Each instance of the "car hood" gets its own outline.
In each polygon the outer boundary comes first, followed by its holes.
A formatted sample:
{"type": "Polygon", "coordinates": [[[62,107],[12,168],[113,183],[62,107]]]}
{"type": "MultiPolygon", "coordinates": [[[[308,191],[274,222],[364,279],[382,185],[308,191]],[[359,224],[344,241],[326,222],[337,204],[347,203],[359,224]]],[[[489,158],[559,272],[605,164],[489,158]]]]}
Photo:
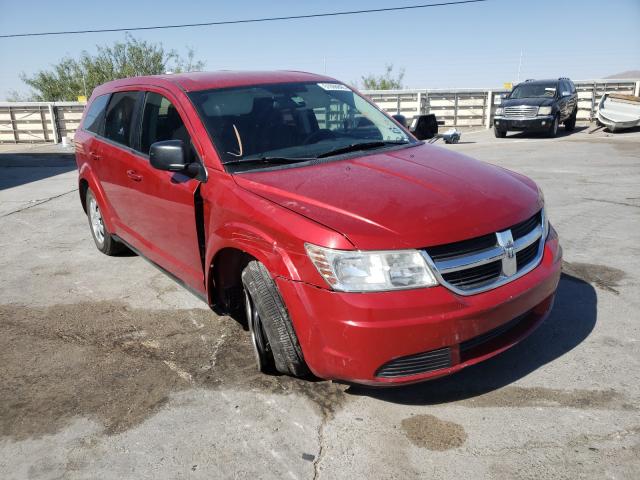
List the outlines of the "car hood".
{"type": "Polygon", "coordinates": [[[501,105],[502,107],[511,106],[525,105],[530,106],[548,106],[553,105],[555,98],[521,98],[519,99],[503,99],[501,105]]]}
{"type": "Polygon", "coordinates": [[[305,216],[344,235],[359,249],[381,249],[418,248],[442,244],[475,237],[503,229],[528,218],[541,208],[542,202],[536,184],[526,177],[439,147],[424,145],[311,165],[241,173],[233,175],[238,185],[293,211],[305,216]]]}

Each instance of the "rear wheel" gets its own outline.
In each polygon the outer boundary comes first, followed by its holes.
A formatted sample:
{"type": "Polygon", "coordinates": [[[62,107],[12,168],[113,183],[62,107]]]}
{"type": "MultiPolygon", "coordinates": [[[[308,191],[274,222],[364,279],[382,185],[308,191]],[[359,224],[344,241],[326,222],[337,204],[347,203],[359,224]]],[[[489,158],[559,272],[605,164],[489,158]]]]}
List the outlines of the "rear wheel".
{"type": "Polygon", "coordinates": [[[494,126],[494,134],[496,138],[505,138],[508,131],[500,129],[499,128],[494,126]]]}
{"type": "Polygon", "coordinates": [[[257,261],[251,261],[242,272],[242,281],[244,288],[246,313],[257,363],[259,371],[269,371],[272,364],[281,373],[296,376],[303,376],[309,373],[292,323],[285,305],[274,282],[263,264],[257,261]]]}
{"type": "Polygon", "coordinates": [[[559,117],[557,114],[549,128],[548,133],[547,131],[547,136],[551,138],[556,137],[557,135],[559,123],[559,117]]]}
{"type": "Polygon", "coordinates": [[[564,122],[564,127],[566,131],[573,131],[575,128],[577,117],[577,109],[575,109],[571,116],[564,122]]]}
{"type": "Polygon", "coordinates": [[[86,193],[86,202],[87,214],[92,235],[97,248],[103,253],[110,256],[115,255],[123,251],[125,246],[115,240],[107,229],[103,221],[102,212],[92,191],[89,187],[86,193]]]}

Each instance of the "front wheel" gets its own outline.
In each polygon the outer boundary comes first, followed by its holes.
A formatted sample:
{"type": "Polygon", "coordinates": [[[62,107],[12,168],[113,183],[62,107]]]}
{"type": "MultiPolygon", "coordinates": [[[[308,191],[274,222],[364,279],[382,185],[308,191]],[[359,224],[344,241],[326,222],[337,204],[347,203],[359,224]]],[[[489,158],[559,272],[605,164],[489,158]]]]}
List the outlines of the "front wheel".
{"type": "Polygon", "coordinates": [[[560,116],[556,115],[553,121],[548,130],[547,135],[548,137],[553,138],[557,136],[559,123],[559,117],[560,116]]]}
{"type": "Polygon", "coordinates": [[[94,194],[89,187],[86,193],[86,203],[87,215],[92,235],[97,248],[103,253],[110,256],[116,255],[124,250],[125,246],[116,241],[107,229],[103,221],[102,213],[94,194]]]}
{"type": "Polygon", "coordinates": [[[251,261],[242,272],[242,279],[245,295],[245,304],[246,314],[257,365],[260,371],[269,371],[272,363],[280,373],[301,377],[309,373],[292,323],[287,310],[276,285],[263,264],[257,261],[251,261]]]}
{"type": "Polygon", "coordinates": [[[577,108],[572,114],[564,123],[564,127],[566,131],[573,131],[575,128],[577,117],[577,108]]]}
{"type": "Polygon", "coordinates": [[[496,138],[505,138],[508,131],[500,129],[499,128],[494,126],[494,134],[496,138]]]}

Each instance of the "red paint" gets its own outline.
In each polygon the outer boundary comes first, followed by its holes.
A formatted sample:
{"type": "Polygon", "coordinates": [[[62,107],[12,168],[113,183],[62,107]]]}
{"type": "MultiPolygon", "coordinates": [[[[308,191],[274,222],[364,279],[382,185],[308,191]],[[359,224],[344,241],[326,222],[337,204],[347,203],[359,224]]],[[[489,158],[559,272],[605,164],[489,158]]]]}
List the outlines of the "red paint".
{"type": "Polygon", "coordinates": [[[185,92],[222,87],[298,81],[327,81],[327,77],[295,72],[221,72],[143,77],[114,81],[96,88],[91,98],[116,91],[145,90],[164,94],[178,109],[209,175],[206,183],[151,167],[146,157],[79,129],[75,137],[80,179],[88,182],[101,208],[107,228],[195,290],[212,299],[211,267],[220,249],[233,248],[244,251],[262,262],[276,281],[291,316],[308,365],[320,377],[368,383],[407,383],[445,375],[499,353],[530,333],[548,313],[559,280],[561,257],[557,237],[549,236],[541,265],[525,276],[496,289],[476,295],[460,296],[443,287],[374,293],[345,293],[331,291],[310,261],[304,249],[305,242],[338,249],[376,250],[425,247],[466,239],[497,231],[530,217],[543,205],[536,186],[530,179],[438,147],[427,145],[298,168],[231,175],[225,171],[206,131],[185,92]],[[373,378],[377,367],[394,358],[443,347],[450,346],[457,360],[451,368],[394,380],[373,378]],[[500,325],[527,311],[531,312],[523,328],[472,357],[460,361],[457,344],[500,325]],[[199,185],[203,202],[206,246],[203,270],[199,252],[195,225],[194,194],[199,185]]]}

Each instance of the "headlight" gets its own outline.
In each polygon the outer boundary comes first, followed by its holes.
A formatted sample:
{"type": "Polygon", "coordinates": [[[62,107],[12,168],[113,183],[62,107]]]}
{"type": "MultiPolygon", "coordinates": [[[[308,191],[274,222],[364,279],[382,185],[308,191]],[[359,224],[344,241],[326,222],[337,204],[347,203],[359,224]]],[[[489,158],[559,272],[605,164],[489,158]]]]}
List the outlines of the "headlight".
{"type": "Polygon", "coordinates": [[[552,112],[552,108],[553,107],[549,106],[538,107],[538,115],[550,115],[552,112]]]}
{"type": "Polygon", "coordinates": [[[504,108],[502,107],[497,107],[495,110],[495,115],[502,115],[504,111],[504,108]]]}
{"type": "Polygon", "coordinates": [[[542,204],[543,206],[541,212],[541,219],[543,231],[542,238],[546,240],[550,229],[549,224],[549,220],[547,214],[544,194],[541,188],[538,185],[537,187],[539,195],[542,200],[542,204]]]}
{"type": "Polygon", "coordinates": [[[317,246],[310,244],[304,244],[311,260],[322,276],[334,290],[353,292],[379,291],[409,289],[434,286],[438,283],[419,250],[370,251],[354,251],[336,250],[317,246]]]}

